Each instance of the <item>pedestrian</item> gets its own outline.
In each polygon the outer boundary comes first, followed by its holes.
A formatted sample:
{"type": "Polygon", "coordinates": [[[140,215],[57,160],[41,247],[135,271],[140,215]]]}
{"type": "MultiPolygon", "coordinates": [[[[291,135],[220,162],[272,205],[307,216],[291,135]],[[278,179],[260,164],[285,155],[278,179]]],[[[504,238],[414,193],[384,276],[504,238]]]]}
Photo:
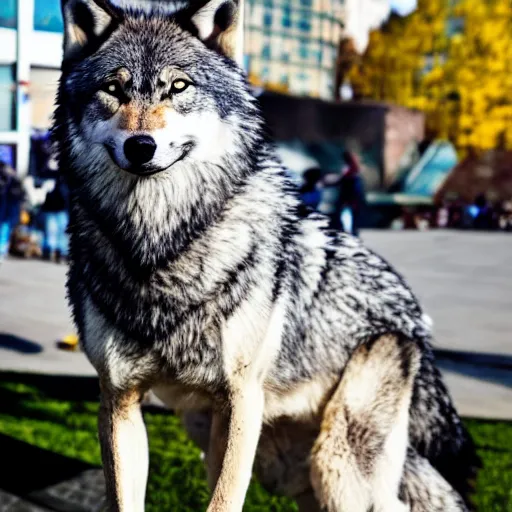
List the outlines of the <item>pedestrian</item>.
{"type": "Polygon", "coordinates": [[[53,182],[53,188],[47,193],[46,198],[41,207],[40,211],[43,227],[43,258],[47,260],[53,259],[57,263],[68,256],[68,245],[67,228],[69,220],[69,191],[65,180],[63,176],[59,171],[57,160],[52,155],[47,162],[45,171],[41,175],[46,184],[53,182]]]}
{"type": "Polygon", "coordinates": [[[512,231],[512,199],[507,201],[502,201],[500,206],[499,219],[499,229],[503,231],[512,231]]]}
{"type": "Polygon", "coordinates": [[[21,205],[24,198],[24,190],[21,181],[14,170],[9,164],[2,160],[0,163],[0,262],[4,260],[9,251],[10,241],[12,232],[19,222],[21,210],[21,205]]]}
{"type": "Polygon", "coordinates": [[[316,168],[311,168],[305,171],[303,175],[303,184],[299,191],[301,199],[304,205],[314,210],[317,210],[322,198],[321,190],[319,188],[319,183],[322,176],[322,172],[320,168],[314,167],[316,168]]]}
{"type": "Polygon", "coordinates": [[[443,201],[442,205],[437,210],[435,219],[436,221],[436,227],[442,229],[446,229],[449,224],[449,204],[447,201],[443,201]]]}
{"type": "Polygon", "coordinates": [[[338,213],[342,230],[355,236],[359,236],[359,232],[362,212],[366,201],[365,200],[364,183],[362,178],[358,161],[355,155],[347,150],[343,152],[344,167],[342,168],[341,177],[339,183],[339,193],[336,211],[338,213]]]}
{"type": "Polygon", "coordinates": [[[474,203],[476,216],[475,214],[473,224],[473,228],[477,230],[487,230],[491,229],[492,225],[492,218],[493,214],[491,205],[488,202],[485,194],[479,194],[475,199],[474,203]]]}

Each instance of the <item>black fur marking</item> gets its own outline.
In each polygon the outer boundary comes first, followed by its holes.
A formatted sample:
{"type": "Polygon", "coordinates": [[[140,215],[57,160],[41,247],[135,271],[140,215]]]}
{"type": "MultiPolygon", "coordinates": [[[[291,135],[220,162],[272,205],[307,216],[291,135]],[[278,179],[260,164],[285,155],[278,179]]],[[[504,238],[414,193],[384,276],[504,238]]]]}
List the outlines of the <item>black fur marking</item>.
{"type": "Polygon", "coordinates": [[[364,475],[369,476],[373,473],[376,458],[383,449],[385,439],[381,433],[378,426],[374,425],[370,417],[353,417],[346,406],[344,412],[347,425],[347,439],[348,443],[361,471],[364,475]]]}

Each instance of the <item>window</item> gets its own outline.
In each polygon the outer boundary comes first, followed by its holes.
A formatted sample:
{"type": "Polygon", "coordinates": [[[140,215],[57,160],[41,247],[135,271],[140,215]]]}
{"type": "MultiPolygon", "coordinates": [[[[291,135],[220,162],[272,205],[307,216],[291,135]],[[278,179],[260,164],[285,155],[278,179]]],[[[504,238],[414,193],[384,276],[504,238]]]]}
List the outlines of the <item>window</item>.
{"type": "Polygon", "coordinates": [[[251,64],[251,56],[247,54],[245,54],[243,58],[244,71],[247,73],[249,73],[250,68],[251,64]]]}
{"type": "Polygon", "coordinates": [[[9,28],[16,28],[17,24],[17,17],[16,0],[0,0],[0,27],[9,28]]]}
{"type": "Polygon", "coordinates": [[[296,77],[299,81],[304,82],[309,80],[309,76],[307,73],[303,72],[300,72],[296,74],[296,77]]]}
{"type": "Polygon", "coordinates": [[[29,92],[32,102],[31,108],[32,120],[32,127],[36,128],[47,129],[51,124],[51,119],[54,109],[54,104],[60,75],[60,71],[56,70],[32,67],[30,73],[30,83],[29,92]]]}
{"type": "Polygon", "coordinates": [[[14,76],[14,68],[11,66],[0,66],[0,131],[9,131],[15,128],[15,102],[16,94],[14,76]]]}
{"type": "Polygon", "coordinates": [[[321,65],[322,61],[322,46],[319,42],[315,41],[311,41],[309,44],[309,61],[311,65],[317,66],[321,65]]]}
{"type": "Polygon", "coordinates": [[[270,60],[271,58],[271,47],[269,43],[267,43],[263,45],[263,46],[261,54],[262,59],[266,60],[270,60]]]}
{"type": "Polygon", "coordinates": [[[266,27],[271,27],[272,25],[272,11],[268,10],[266,10],[264,14],[263,21],[263,25],[266,27]]]}
{"type": "Polygon", "coordinates": [[[290,28],[291,26],[291,10],[289,6],[285,6],[282,10],[282,14],[283,14],[281,23],[283,28],[290,28]]]}
{"type": "Polygon", "coordinates": [[[60,0],[35,0],[34,11],[34,26],[35,30],[61,33],[63,30],[63,24],[61,15],[60,0]]]}
{"type": "Polygon", "coordinates": [[[13,145],[2,144],[1,146],[0,144],[0,161],[9,165],[14,168],[15,168],[15,146],[13,145]]]}
{"type": "Polygon", "coordinates": [[[299,48],[299,56],[301,60],[308,60],[309,56],[309,52],[308,43],[306,40],[301,40],[299,48]]]}
{"type": "Polygon", "coordinates": [[[301,11],[297,26],[298,29],[303,32],[310,32],[311,30],[311,23],[309,13],[305,12],[307,11],[301,11]]]}

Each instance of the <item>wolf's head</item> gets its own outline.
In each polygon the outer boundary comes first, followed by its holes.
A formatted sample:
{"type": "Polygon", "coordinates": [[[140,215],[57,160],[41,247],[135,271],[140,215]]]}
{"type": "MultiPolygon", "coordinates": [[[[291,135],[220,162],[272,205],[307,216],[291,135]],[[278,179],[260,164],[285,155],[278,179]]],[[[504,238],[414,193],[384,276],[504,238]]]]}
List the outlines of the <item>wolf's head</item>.
{"type": "Polygon", "coordinates": [[[73,166],[83,178],[90,178],[85,173],[127,173],[138,178],[169,172],[179,163],[220,165],[249,150],[257,130],[246,129],[259,122],[254,103],[248,91],[243,74],[235,63],[239,50],[240,30],[236,28],[239,15],[235,0],[166,1],[161,3],[136,0],[61,0],[65,24],[64,60],[56,122],[65,132],[68,148],[68,158],[74,162],[73,166]]]}
{"type": "Polygon", "coordinates": [[[54,130],[59,149],[61,167],[68,176],[72,192],[71,241],[87,232],[84,218],[93,219],[109,236],[113,245],[135,264],[159,265],[176,255],[218,218],[249,177],[257,171],[265,146],[259,109],[235,60],[237,49],[237,7],[233,0],[188,0],[188,4],[137,0],[63,0],[65,35],[63,70],[58,94],[54,130]]]}

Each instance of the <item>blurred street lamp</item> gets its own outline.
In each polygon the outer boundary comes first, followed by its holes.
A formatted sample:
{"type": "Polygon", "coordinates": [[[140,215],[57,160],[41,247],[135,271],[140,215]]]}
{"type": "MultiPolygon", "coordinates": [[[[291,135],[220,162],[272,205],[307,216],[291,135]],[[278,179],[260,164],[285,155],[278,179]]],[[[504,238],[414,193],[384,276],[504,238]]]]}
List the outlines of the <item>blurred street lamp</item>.
{"type": "Polygon", "coordinates": [[[354,95],[353,89],[350,83],[346,82],[344,82],[340,87],[339,92],[339,96],[342,101],[350,101],[353,99],[354,95]]]}

